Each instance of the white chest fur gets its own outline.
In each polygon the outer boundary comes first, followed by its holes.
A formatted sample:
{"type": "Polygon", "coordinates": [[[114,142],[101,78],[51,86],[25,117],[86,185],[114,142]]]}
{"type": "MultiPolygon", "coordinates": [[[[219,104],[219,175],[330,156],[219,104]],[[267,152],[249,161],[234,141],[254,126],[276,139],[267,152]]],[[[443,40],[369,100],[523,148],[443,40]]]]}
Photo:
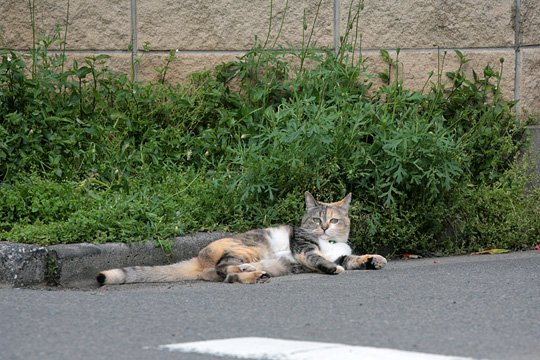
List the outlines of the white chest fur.
{"type": "Polygon", "coordinates": [[[290,262],[295,262],[290,249],[289,239],[290,235],[290,227],[286,226],[277,227],[268,229],[269,231],[269,238],[268,240],[271,247],[272,252],[276,258],[286,257],[290,262]]]}
{"type": "MultiPolygon", "coordinates": [[[[268,229],[268,238],[272,252],[276,258],[284,257],[289,259],[291,261],[295,262],[290,249],[289,240],[290,228],[286,226],[277,227],[268,229]]],[[[326,259],[333,262],[341,256],[346,255],[352,255],[352,250],[347,243],[324,240],[319,240],[319,245],[321,253],[326,259]]]]}
{"type": "Polygon", "coordinates": [[[341,256],[346,255],[352,255],[352,250],[347,243],[331,241],[323,240],[319,240],[319,245],[322,255],[328,260],[332,262],[336,260],[341,256]]]}

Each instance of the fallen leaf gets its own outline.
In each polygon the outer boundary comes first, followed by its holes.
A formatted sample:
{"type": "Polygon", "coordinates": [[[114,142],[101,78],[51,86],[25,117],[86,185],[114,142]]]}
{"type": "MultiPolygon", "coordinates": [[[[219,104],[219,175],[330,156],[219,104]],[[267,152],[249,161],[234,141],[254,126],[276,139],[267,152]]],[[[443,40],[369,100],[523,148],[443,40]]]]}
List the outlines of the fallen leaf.
{"type": "Polygon", "coordinates": [[[470,255],[477,255],[494,254],[499,254],[511,252],[510,250],[504,249],[491,249],[487,250],[473,253],[470,255]]]}
{"type": "Polygon", "coordinates": [[[536,247],[535,245],[533,249],[536,250],[540,250],[540,245],[536,245],[536,247]]]}

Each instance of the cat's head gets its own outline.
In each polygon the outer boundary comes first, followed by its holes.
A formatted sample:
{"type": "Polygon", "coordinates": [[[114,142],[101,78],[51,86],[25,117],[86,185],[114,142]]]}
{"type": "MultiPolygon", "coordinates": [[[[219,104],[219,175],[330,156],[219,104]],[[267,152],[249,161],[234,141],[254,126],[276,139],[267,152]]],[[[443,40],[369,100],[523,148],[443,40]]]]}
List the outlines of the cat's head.
{"type": "Polygon", "coordinates": [[[313,197],[311,193],[305,192],[305,201],[306,209],[302,220],[301,227],[309,231],[319,239],[324,240],[340,242],[347,242],[350,228],[350,220],[348,216],[348,211],[352,195],[350,193],[341,200],[333,203],[326,203],[318,201],[313,197]]]}

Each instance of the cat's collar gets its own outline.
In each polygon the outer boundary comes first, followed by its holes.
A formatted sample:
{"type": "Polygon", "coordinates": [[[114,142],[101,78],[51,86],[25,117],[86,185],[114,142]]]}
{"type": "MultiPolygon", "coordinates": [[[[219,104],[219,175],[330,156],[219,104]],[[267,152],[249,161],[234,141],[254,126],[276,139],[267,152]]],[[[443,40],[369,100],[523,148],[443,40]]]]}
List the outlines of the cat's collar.
{"type": "Polygon", "coordinates": [[[338,242],[335,240],[328,240],[328,243],[331,244],[335,244],[338,242]]]}

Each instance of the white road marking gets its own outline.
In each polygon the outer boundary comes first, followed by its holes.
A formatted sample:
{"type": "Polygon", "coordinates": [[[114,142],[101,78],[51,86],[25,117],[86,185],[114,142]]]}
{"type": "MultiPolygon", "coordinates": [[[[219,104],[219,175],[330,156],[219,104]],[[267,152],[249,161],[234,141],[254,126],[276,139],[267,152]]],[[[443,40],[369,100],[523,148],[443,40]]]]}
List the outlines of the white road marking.
{"type": "Polygon", "coordinates": [[[359,346],[353,346],[341,344],[305,341],[298,341],[256,337],[246,337],[244,338],[235,338],[163,345],[159,349],[183,352],[188,352],[218,356],[227,356],[242,359],[287,360],[315,360],[328,359],[353,360],[473,360],[470,358],[456,357],[407,351],[359,346]]]}

